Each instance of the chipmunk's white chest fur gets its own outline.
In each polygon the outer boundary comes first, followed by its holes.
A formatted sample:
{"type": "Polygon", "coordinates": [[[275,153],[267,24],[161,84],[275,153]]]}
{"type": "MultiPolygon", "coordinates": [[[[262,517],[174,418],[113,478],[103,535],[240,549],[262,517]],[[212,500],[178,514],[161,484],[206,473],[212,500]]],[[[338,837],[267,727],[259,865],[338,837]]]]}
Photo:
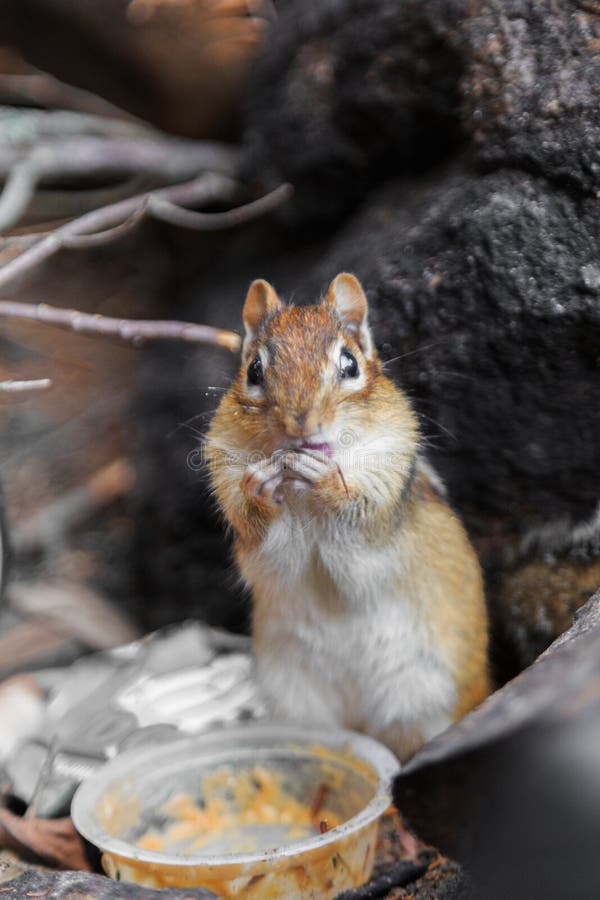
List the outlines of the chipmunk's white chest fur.
{"type": "Polygon", "coordinates": [[[437,646],[425,613],[407,577],[404,585],[403,568],[407,563],[401,542],[392,538],[387,546],[370,547],[361,533],[332,521],[314,521],[286,510],[270,528],[258,552],[242,566],[244,576],[253,589],[255,604],[254,638],[258,672],[265,693],[276,715],[331,727],[337,725],[357,728],[384,738],[402,758],[408,756],[416,746],[447,727],[456,698],[453,681],[441,647],[437,646]]]}

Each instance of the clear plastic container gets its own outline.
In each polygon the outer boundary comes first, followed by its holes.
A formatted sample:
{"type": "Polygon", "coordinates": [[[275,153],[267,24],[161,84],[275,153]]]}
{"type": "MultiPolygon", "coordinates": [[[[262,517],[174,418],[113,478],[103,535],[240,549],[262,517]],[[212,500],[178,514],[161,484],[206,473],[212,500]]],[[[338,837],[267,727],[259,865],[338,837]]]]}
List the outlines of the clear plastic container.
{"type": "Polygon", "coordinates": [[[102,851],[105,871],[113,878],[151,887],[207,887],[226,900],[242,897],[263,900],[282,898],[333,898],[339,891],[362,884],[369,878],[373,864],[379,817],[390,804],[390,784],[400,765],[392,753],[373,739],[347,731],[328,732],[267,723],[225,730],[146,749],[127,752],[106,765],[80,787],[73,800],[72,815],[77,829],[102,851]],[[190,826],[209,817],[210,827],[196,829],[195,839],[190,839],[190,826]],[[191,817],[181,821],[176,808],[179,802],[191,817]]]}

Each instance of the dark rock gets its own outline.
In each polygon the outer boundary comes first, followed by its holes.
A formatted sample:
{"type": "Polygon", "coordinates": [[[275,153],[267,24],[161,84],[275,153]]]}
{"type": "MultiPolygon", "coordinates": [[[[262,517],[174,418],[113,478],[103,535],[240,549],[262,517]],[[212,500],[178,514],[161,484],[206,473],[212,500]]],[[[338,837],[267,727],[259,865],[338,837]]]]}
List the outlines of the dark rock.
{"type": "Polygon", "coordinates": [[[472,144],[472,156],[487,168],[517,167],[589,193],[600,186],[600,120],[596,100],[600,86],[600,8],[592,1],[572,0],[562,3],[513,0],[500,4],[486,0],[468,4],[459,0],[416,0],[399,5],[391,0],[331,0],[317,4],[296,0],[287,5],[257,64],[248,99],[246,140],[249,170],[271,183],[290,179],[298,189],[293,204],[283,213],[289,221],[324,225],[351,209],[373,184],[390,175],[424,170],[437,160],[448,159],[457,146],[472,144]]]}
{"type": "Polygon", "coordinates": [[[144,900],[211,900],[217,896],[211,891],[202,888],[170,889],[153,890],[122,882],[117,883],[101,875],[69,871],[63,872],[41,869],[29,869],[17,878],[4,882],[0,890],[5,891],[7,897],[43,897],[49,900],[107,900],[127,900],[137,898],[144,900]]]}
{"type": "Polygon", "coordinates": [[[400,4],[392,0],[324,0],[318,3],[297,0],[286,5],[256,67],[248,99],[246,140],[248,170],[268,183],[291,181],[297,189],[293,200],[281,213],[287,220],[320,226],[337,220],[363,197],[369,186],[393,172],[421,171],[434,161],[446,158],[460,139],[458,120],[461,59],[456,49],[457,24],[461,21],[465,0],[410,0],[400,4]]]}
{"type": "Polygon", "coordinates": [[[405,859],[395,860],[385,866],[364,885],[344,891],[336,896],[335,900],[392,900],[399,900],[407,896],[416,900],[472,900],[471,884],[468,876],[460,866],[453,861],[443,857],[429,849],[420,856],[417,862],[405,859]]]}
{"type": "Polygon", "coordinates": [[[597,101],[600,85],[600,8],[597,3],[575,0],[555,3],[550,0],[507,0],[501,4],[481,0],[473,5],[464,25],[465,47],[465,74],[462,86],[465,129],[475,138],[480,160],[487,166],[517,167],[545,175],[554,180],[588,192],[597,190],[600,185],[600,118],[597,101]]]}
{"type": "Polygon", "coordinates": [[[335,900],[374,900],[379,897],[385,896],[392,888],[406,886],[414,883],[424,875],[431,860],[431,854],[428,858],[423,858],[416,861],[410,860],[399,860],[385,872],[373,878],[364,885],[342,891],[336,895],[335,900]]]}
{"type": "Polygon", "coordinates": [[[353,269],[365,280],[377,340],[387,358],[400,358],[387,368],[409,392],[422,416],[422,426],[431,443],[430,456],[447,481],[452,498],[466,515],[473,533],[488,529],[492,518],[506,530],[524,529],[562,515],[587,516],[597,501],[600,448],[592,435],[600,435],[600,364],[600,309],[595,294],[581,285],[581,269],[592,264],[597,254],[600,214],[597,199],[577,200],[539,178],[510,171],[484,176],[446,172],[409,192],[403,182],[384,188],[338,239],[309,281],[322,286],[341,269],[353,269]]]}

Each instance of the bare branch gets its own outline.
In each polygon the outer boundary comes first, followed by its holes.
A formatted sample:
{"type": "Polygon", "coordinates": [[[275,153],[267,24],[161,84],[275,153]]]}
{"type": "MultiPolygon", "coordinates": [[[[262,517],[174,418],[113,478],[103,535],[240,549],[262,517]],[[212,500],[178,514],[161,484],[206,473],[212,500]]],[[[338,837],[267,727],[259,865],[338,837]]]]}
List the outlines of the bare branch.
{"type": "Polygon", "coordinates": [[[29,74],[0,74],[0,103],[16,103],[29,102],[42,106],[67,110],[134,122],[138,120],[131,114],[98,96],[86,90],[75,87],[59,80],[48,73],[37,70],[29,74]]]}
{"type": "Polygon", "coordinates": [[[86,249],[99,246],[105,244],[114,240],[133,230],[146,214],[147,208],[147,200],[142,200],[139,209],[121,223],[113,227],[87,235],[79,235],[67,236],[63,238],[63,247],[67,249],[86,249]]]}
{"type": "MultiPolygon", "coordinates": [[[[103,231],[88,235],[78,235],[63,238],[62,245],[65,249],[85,249],[102,245],[116,239],[133,230],[144,216],[146,203],[142,201],[139,209],[117,226],[103,231]]],[[[15,255],[38,243],[44,238],[53,233],[52,229],[0,237],[0,254],[13,250],[15,255]]],[[[111,189],[106,189],[102,191],[76,192],[78,197],[83,201],[88,200],[84,210],[78,208],[76,214],[80,215],[90,204],[93,195],[97,195],[97,200],[112,194],[111,200],[120,200],[124,196],[128,196],[133,192],[125,185],[121,185],[111,189]]],[[[55,197],[59,197],[61,206],[72,206],[77,199],[73,196],[75,192],[57,194],[53,192],[55,197]]],[[[130,189],[136,182],[138,187],[143,186],[138,183],[144,179],[132,179],[128,184],[130,189]]],[[[36,194],[36,208],[40,206],[40,194],[36,194]]]]}
{"type": "MultiPolygon", "coordinates": [[[[185,209],[176,204],[183,202],[193,203],[230,192],[235,188],[235,182],[211,174],[202,176],[188,183],[141,195],[89,213],[60,227],[46,235],[0,269],[0,285],[38,264],[62,247],[91,247],[108,242],[131,230],[148,213],[186,227],[205,230],[229,227],[248,221],[275,208],[291,196],[293,188],[285,184],[259,199],[224,213],[205,214],[185,209]],[[125,213],[127,218],[114,225],[125,213]]],[[[34,304],[0,299],[0,316],[27,319],[66,328],[81,333],[117,337],[138,344],[146,340],[167,339],[209,344],[237,352],[241,343],[239,335],[227,330],[187,322],[156,320],[130,320],[53,307],[45,304],[34,304]]]]}
{"type": "Polygon", "coordinates": [[[27,233],[12,235],[5,237],[0,237],[0,253],[9,248],[19,249],[23,250],[27,249],[39,241],[49,233],[48,231],[32,231],[27,233]]]}
{"type": "Polygon", "coordinates": [[[142,194],[90,212],[59,227],[0,268],[0,288],[12,279],[45,260],[62,248],[75,245],[83,246],[87,243],[79,239],[81,235],[89,236],[88,246],[103,243],[128,231],[143,218],[146,213],[181,226],[204,230],[220,229],[241,224],[272,210],[290,198],[293,191],[291,185],[284,184],[265,196],[243,206],[221,213],[198,213],[179,207],[182,203],[191,205],[218,199],[223,201],[231,198],[237,187],[236,183],[225,176],[208,173],[186,183],[142,194]]]}
{"type": "Polygon", "coordinates": [[[237,184],[229,177],[212,173],[207,173],[189,181],[153,192],[148,192],[125,199],[85,214],[55,229],[15,258],[0,268],[0,287],[37,265],[54,254],[64,246],[64,239],[77,235],[93,233],[119,225],[126,219],[135,214],[152,194],[176,203],[194,204],[215,200],[226,200],[232,198],[237,184]]]}
{"type": "Polygon", "coordinates": [[[41,145],[47,146],[53,142],[66,139],[92,137],[143,139],[150,137],[163,137],[162,133],[143,123],[106,118],[101,116],[62,110],[48,110],[16,108],[12,106],[0,106],[0,166],[5,166],[8,161],[14,162],[30,150],[41,145]]]}
{"type": "Polygon", "coordinates": [[[34,194],[39,178],[35,168],[29,158],[25,159],[15,164],[9,173],[0,197],[0,230],[4,230],[17,223],[29,205],[34,194]]]}
{"type": "Polygon", "coordinates": [[[55,219],[65,220],[80,216],[87,212],[135,195],[161,186],[143,174],[115,181],[106,186],[72,189],[45,184],[39,186],[19,224],[30,226],[39,223],[51,223],[55,219]]]}
{"type": "Polygon", "coordinates": [[[27,319],[61,327],[83,334],[100,335],[119,338],[138,345],[147,340],[167,339],[207,344],[221,347],[237,353],[242,341],[236,333],[226,330],[198,324],[171,320],[139,320],[116,318],[54,307],[43,304],[32,304],[15,301],[0,300],[0,317],[7,317],[27,319]]]}
{"type": "Polygon", "coordinates": [[[14,124],[13,115],[0,111],[0,124],[7,123],[7,130],[13,129],[14,136],[12,141],[0,134],[0,175],[5,174],[5,186],[0,198],[0,230],[6,230],[17,224],[29,206],[41,181],[119,177],[143,174],[151,186],[176,183],[208,170],[232,176],[238,168],[239,151],[230,145],[165,136],[148,128],[96,117],[60,112],[27,111],[27,115],[53,117],[42,122],[37,142],[33,142],[25,121],[14,124]],[[65,128],[54,135],[56,123],[66,119],[65,128]]]}
{"type": "Polygon", "coordinates": [[[286,183],[281,185],[263,197],[231,210],[219,213],[206,213],[191,211],[155,195],[149,198],[148,207],[148,212],[152,217],[186,228],[201,231],[209,231],[223,229],[238,225],[271,211],[289,199],[293,193],[292,185],[286,183]]]}
{"type": "Polygon", "coordinates": [[[0,392],[24,392],[32,390],[45,390],[52,387],[52,383],[51,379],[45,378],[44,379],[22,380],[16,380],[0,381],[0,392]]]}

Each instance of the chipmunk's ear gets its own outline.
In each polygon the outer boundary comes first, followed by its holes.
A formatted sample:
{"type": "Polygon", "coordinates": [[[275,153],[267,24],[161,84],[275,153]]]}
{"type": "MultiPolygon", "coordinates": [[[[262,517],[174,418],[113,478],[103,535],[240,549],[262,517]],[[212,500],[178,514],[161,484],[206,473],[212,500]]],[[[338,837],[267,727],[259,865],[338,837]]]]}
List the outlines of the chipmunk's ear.
{"type": "Polygon", "coordinates": [[[243,320],[246,331],[243,348],[243,355],[247,352],[249,346],[255,339],[264,320],[283,306],[275,290],[269,282],[259,279],[252,282],[247,294],[243,310],[243,320]]]}
{"type": "Polygon", "coordinates": [[[354,275],[347,273],[341,273],[331,282],[325,299],[336,311],[345,328],[356,340],[367,358],[373,354],[373,343],[368,323],[368,303],[362,287],[359,281],[354,275]]]}

